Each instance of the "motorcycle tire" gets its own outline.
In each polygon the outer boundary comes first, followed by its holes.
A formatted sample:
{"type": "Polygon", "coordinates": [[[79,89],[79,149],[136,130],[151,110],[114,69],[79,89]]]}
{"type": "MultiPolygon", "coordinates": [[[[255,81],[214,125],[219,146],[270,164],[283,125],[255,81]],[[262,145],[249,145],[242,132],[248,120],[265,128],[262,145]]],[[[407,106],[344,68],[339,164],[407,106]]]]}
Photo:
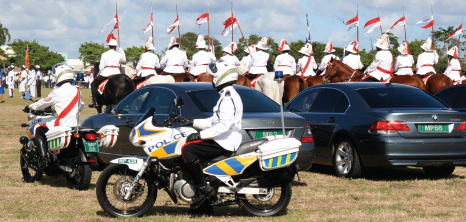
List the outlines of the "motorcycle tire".
{"type": "Polygon", "coordinates": [[[284,183],[277,187],[268,188],[270,193],[262,195],[247,195],[249,196],[241,195],[237,195],[237,201],[239,206],[242,211],[252,216],[266,217],[267,216],[275,216],[284,213],[291,199],[292,194],[291,183],[284,183]],[[277,195],[277,191],[281,192],[277,195]],[[271,201],[272,199],[277,201],[271,201]]]}
{"type": "Polygon", "coordinates": [[[73,176],[70,176],[68,173],[66,176],[66,180],[68,184],[69,188],[73,189],[82,190],[86,190],[89,188],[92,175],[92,171],[89,165],[82,165],[78,166],[74,166],[76,167],[75,172],[73,176]]]}
{"type": "Polygon", "coordinates": [[[22,175],[25,182],[32,183],[41,179],[43,172],[40,168],[39,170],[38,162],[40,155],[37,151],[37,149],[35,149],[31,152],[26,155],[26,151],[23,147],[21,150],[20,159],[20,163],[22,175]],[[31,167],[30,166],[30,165],[35,167],[35,169],[31,167]]]}
{"type": "Polygon", "coordinates": [[[155,184],[148,182],[144,175],[133,189],[132,194],[129,200],[124,200],[125,193],[124,191],[129,187],[137,173],[137,172],[129,169],[126,165],[117,164],[107,166],[105,169],[100,175],[96,184],[96,193],[99,204],[106,213],[113,217],[123,216],[124,217],[140,217],[147,213],[153,206],[157,197],[157,190],[155,184]]]}

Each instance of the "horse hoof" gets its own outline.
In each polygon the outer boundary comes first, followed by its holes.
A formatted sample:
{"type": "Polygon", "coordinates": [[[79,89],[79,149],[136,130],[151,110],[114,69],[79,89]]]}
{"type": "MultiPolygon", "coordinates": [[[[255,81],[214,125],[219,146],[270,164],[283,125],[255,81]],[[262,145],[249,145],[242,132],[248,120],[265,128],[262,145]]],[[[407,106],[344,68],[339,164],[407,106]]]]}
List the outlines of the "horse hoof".
{"type": "Polygon", "coordinates": [[[91,108],[95,108],[95,105],[93,104],[89,104],[88,107],[91,108]]]}

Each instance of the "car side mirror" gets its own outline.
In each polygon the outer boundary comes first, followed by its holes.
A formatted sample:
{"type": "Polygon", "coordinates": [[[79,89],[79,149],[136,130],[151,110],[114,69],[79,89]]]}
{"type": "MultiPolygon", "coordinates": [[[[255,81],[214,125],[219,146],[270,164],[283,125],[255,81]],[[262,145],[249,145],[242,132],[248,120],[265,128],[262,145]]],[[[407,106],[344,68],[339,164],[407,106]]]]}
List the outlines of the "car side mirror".
{"type": "Polygon", "coordinates": [[[115,115],[116,113],[113,109],[114,106],[113,105],[109,105],[105,107],[104,112],[104,113],[111,114],[115,115]]]}
{"type": "Polygon", "coordinates": [[[175,99],[175,107],[178,108],[184,105],[184,102],[182,96],[177,96],[175,99]]]}

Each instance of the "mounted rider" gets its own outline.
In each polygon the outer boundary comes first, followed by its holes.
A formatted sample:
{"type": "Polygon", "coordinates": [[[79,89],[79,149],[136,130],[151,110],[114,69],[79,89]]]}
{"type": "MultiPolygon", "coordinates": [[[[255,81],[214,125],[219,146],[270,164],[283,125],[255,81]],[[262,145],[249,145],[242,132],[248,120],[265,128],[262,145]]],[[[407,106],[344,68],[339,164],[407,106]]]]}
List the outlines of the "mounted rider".
{"type": "Polygon", "coordinates": [[[363,65],[361,61],[360,55],[358,55],[358,47],[359,45],[357,41],[352,41],[346,48],[345,50],[351,53],[347,55],[344,57],[342,62],[347,65],[353,69],[357,70],[361,70],[363,67],[363,65]]]}
{"type": "Polygon", "coordinates": [[[126,58],[124,50],[120,47],[117,53],[116,49],[118,44],[115,37],[111,34],[108,44],[109,50],[103,53],[101,56],[99,68],[100,73],[94,79],[91,84],[91,89],[93,100],[92,104],[88,106],[92,108],[98,106],[97,105],[98,88],[100,84],[111,76],[117,74],[121,74],[120,69],[120,63],[126,63],[126,58]]]}
{"type": "Polygon", "coordinates": [[[313,52],[312,45],[308,43],[299,50],[300,55],[301,53],[301,57],[302,58],[298,59],[297,66],[297,71],[298,71],[297,75],[301,76],[303,78],[310,76],[315,76],[316,74],[314,70],[318,69],[317,68],[317,64],[313,56],[313,52]]]}
{"type": "Polygon", "coordinates": [[[215,61],[216,59],[213,53],[209,52],[206,51],[207,46],[205,41],[202,35],[198,35],[198,38],[196,42],[196,48],[200,50],[199,51],[193,55],[192,60],[190,66],[190,73],[194,76],[192,77],[197,78],[201,73],[205,73],[207,67],[210,63],[215,61]]]}
{"type": "Polygon", "coordinates": [[[233,42],[229,44],[230,45],[224,47],[222,51],[223,52],[223,56],[219,59],[221,60],[226,63],[227,63],[236,67],[241,65],[240,61],[239,60],[233,53],[237,49],[234,47],[238,46],[233,42]]]}
{"type": "Polygon", "coordinates": [[[449,64],[444,73],[446,75],[451,78],[454,82],[463,80],[465,79],[461,72],[461,67],[458,54],[458,48],[459,47],[455,46],[451,48],[447,53],[449,60],[449,64]]]}
{"type": "Polygon", "coordinates": [[[328,41],[324,50],[325,53],[327,53],[322,59],[320,64],[318,70],[321,71],[321,75],[325,74],[326,69],[329,64],[329,63],[332,58],[335,59],[339,60],[339,59],[336,55],[332,54],[335,52],[335,48],[334,50],[333,45],[330,41],[328,41]]]}
{"type": "Polygon", "coordinates": [[[257,77],[258,75],[262,75],[268,73],[267,67],[267,63],[269,59],[269,55],[266,51],[268,50],[268,41],[267,37],[263,37],[256,45],[256,49],[257,51],[251,55],[251,60],[248,68],[249,72],[248,78],[253,79],[257,77]]]}
{"type": "Polygon", "coordinates": [[[256,52],[255,44],[250,45],[252,46],[247,47],[244,51],[245,52],[248,54],[241,59],[241,63],[246,67],[250,67],[249,66],[251,59],[251,55],[255,52],[256,52]]]}
{"type": "Polygon", "coordinates": [[[405,42],[397,48],[398,50],[401,54],[397,56],[395,64],[393,68],[395,72],[396,75],[413,75],[413,70],[412,68],[415,62],[413,57],[410,53],[409,46],[407,42],[405,42]]]}
{"type": "Polygon", "coordinates": [[[279,51],[282,51],[282,54],[277,56],[275,60],[274,66],[274,70],[277,71],[283,71],[283,74],[288,76],[295,75],[296,73],[296,62],[294,58],[289,54],[290,50],[290,48],[287,44],[285,39],[282,39],[280,44],[279,51]]]}
{"type": "Polygon", "coordinates": [[[176,42],[176,38],[172,36],[169,43],[167,47],[168,49],[165,53],[165,54],[162,58],[160,64],[161,64],[161,68],[163,68],[163,75],[170,75],[175,74],[186,73],[185,70],[188,66],[188,61],[187,57],[186,52],[179,49],[179,43],[176,42]]]}
{"type": "Polygon", "coordinates": [[[422,77],[426,74],[431,72],[436,74],[436,70],[434,69],[434,65],[438,63],[438,61],[439,57],[437,53],[433,48],[433,43],[431,38],[428,38],[421,46],[421,48],[425,51],[419,55],[417,59],[417,70],[416,74],[421,76],[422,77]]]}
{"type": "Polygon", "coordinates": [[[379,40],[373,45],[376,46],[377,52],[375,56],[374,60],[371,64],[364,72],[369,75],[362,80],[365,81],[383,81],[388,79],[393,76],[393,72],[392,68],[393,58],[391,52],[389,51],[390,45],[389,37],[387,34],[383,34],[379,40]]]}
{"type": "Polygon", "coordinates": [[[148,37],[148,38],[145,44],[145,52],[141,55],[135,71],[136,71],[137,75],[133,80],[136,86],[143,81],[149,78],[154,75],[157,75],[156,68],[160,68],[160,64],[158,56],[154,53],[155,48],[153,45],[152,41],[153,41],[152,37],[148,37]]]}

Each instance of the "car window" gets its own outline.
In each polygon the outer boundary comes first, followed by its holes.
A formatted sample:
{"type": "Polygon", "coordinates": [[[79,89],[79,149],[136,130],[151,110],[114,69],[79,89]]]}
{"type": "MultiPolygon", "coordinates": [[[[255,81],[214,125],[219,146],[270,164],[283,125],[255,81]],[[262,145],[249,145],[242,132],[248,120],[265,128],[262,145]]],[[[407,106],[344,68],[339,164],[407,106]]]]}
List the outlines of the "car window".
{"type": "MultiPolygon", "coordinates": [[[[438,94],[436,96],[449,106],[453,108],[459,108],[454,106],[456,105],[454,104],[457,98],[462,92],[465,89],[462,87],[457,87],[453,88],[445,90],[438,94]]],[[[464,108],[464,101],[460,102],[461,103],[464,108]]]]}
{"type": "Polygon", "coordinates": [[[306,92],[301,94],[297,97],[288,105],[287,109],[292,112],[309,112],[312,105],[315,100],[315,99],[321,90],[319,87],[318,89],[314,89],[306,91],[306,92]]]}
{"type": "Polygon", "coordinates": [[[310,112],[317,112],[332,113],[334,112],[341,113],[345,112],[349,104],[349,103],[346,97],[341,91],[333,89],[328,88],[324,88],[321,92],[316,100],[312,106],[310,110],[310,112]]]}
{"type": "Polygon", "coordinates": [[[128,96],[121,101],[116,109],[116,113],[119,114],[135,114],[140,113],[142,106],[143,108],[144,102],[145,100],[151,91],[153,89],[147,88],[149,89],[142,89],[128,96]]]}
{"type": "Polygon", "coordinates": [[[414,88],[367,88],[363,89],[358,89],[357,92],[361,95],[371,108],[445,108],[447,107],[434,97],[420,89],[414,88]]]}
{"type": "Polygon", "coordinates": [[[148,112],[147,111],[151,108],[155,108],[155,113],[158,114],[168,114],[172,112],[173,112],[175,95],[172,91],[165,89],[161,88],[157,88],[150,96],[150,98],[146,101],[148,101],[142,113],[148,112]]]}

